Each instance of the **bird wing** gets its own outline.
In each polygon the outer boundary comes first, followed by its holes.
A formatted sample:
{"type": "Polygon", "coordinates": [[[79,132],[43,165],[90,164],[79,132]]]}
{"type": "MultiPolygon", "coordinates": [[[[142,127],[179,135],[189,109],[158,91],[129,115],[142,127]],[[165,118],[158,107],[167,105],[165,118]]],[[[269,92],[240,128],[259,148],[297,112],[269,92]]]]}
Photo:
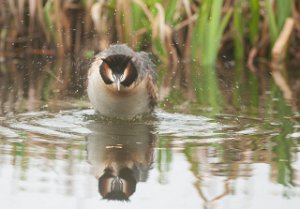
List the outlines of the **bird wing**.
{"type": "Polygon", "coordinates": [[[147,79],[147,83],[146,86],[149,97],[149,105],[152,109],[153,108],[156,106],[158,97],[158,91],[157,87],[156,82],[152,76],[151,74],[148,74],[146,78],[147,79]]]}

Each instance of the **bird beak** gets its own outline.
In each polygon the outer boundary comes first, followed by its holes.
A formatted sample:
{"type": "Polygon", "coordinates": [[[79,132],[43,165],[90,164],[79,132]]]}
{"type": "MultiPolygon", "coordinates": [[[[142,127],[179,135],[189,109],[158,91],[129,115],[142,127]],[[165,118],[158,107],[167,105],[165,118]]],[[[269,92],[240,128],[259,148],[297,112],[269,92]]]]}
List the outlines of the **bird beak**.
{"type": "Polygon", "coordinates": [[[112,76],[115,83],[118,91],[120,91],[121,83],[121,75],[115,74],[112,75],[112,76]]]}
{"type": "Polygon", "coordinates": [[[120,77],[117,77],[115,81],[117,86],[117,90],[120,91],[120,86],[121,84],[120,77]]]}
{"type": "Polygon", "coordinates": [[[118,91],[120,91],[121,85],[122,80],[123,82],[123,74],[113,74],[112,76],[115,83],[118,91]]]}
{"type": "Polygon", "coordinates": [[[114,192],[123,192],[123,182],[120,177],[117,176],[116,178],[115,176],[111,183],[111,190],[114,192]]]}

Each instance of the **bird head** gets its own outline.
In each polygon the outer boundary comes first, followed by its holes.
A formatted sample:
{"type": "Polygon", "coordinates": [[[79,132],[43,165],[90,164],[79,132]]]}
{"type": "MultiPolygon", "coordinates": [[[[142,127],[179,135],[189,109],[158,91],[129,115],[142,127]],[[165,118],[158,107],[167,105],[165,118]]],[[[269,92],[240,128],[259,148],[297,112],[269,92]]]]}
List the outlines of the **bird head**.
{"type": "Polygon", "coordinates": [[[118,91],[119,91],[124,87],[128,87],[132,85],[136,80],[138,76],[137,70],[136,69],[132,61],[132,57],[124,55],[118,54],[114,55],[111,55],[105,58],[102,58],[102,62],[100,66],[100,74],[103,80],[106,85],[113,85],[113,89],[114,88],[118,91]]]}
{"type": "Polygon", "coordinates": [[[121,169],[116,173],[111,169],[113,168],[107,168],[104,170],[104,174],[98,179],[98,188],[99,192],[104,199],[113,200],[125,200],[123,201],[129,200],[129,197],[135,192],[136,188],[137,181],[134,176],[134,174],[132,170],[126,167],[125,167],[121,169]]]}

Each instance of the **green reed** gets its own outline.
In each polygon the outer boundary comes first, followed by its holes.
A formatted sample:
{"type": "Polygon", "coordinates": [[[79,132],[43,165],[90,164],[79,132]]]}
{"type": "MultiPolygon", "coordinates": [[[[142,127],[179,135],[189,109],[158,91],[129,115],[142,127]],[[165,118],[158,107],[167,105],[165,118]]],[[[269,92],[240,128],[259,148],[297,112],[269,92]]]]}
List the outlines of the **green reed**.
{"type": "Polygon", "coordinates": [[[227,11],[223,17],[222,14],[222,10],[223,0],[203,0],[198,12],[198,18],[194,30],[192,46],[193,50],[193,59],[200,59],[201,64],[206,66],[210,65],[214,65],[216,61],[221,41],[222,35],[231,15],[231,11],[227,11]]]}
{"type": "Polygon", "coordinates": [[[274,44],[276,40],[279,33],[278,26],[276,23],[275,14],[274,10],[273,9],[273,1],[269,0],[265,0],[265,5],[267,17],[269,29],[270,30],[271,42],[273,44],[274,44]]]}
{"type": "Polygon", "coordinates": [[[217,75],[214,68],[217,58],[221,41],[222,35],[227,24],[231,16],[231,10],[227,11],[223,17],[222,14],[222,10],[223,0],[203,0],[198,12],[198,18],[194,28],[192,44],[192,56],[196,67],[196,63],[201,64],[202,68],[194,67],[193,71],[193,83],[195,87],[198,100],[203,104],[208,105],[213,107],[216,112],[220,110],[222,99],[218,83],[217,75]]]}
{"type": "Polygon", "coordinates": [[[276,0],[274,5],[274,1],[270,0],[265,0],[266,17],[268,21],[269,31],[270,29],[271,41],[272,45],[274,44],[284,24],[286,19],[291,16],[292,10],[292,5],[294,1],[295,0],[285,0],[287,1],[276,0]]]}
{"type": "Polygon", "coordinates": [[[249,2],[250,12],[251,16],[249,22],[249,37],[251,44],[255,44],[258,40],[259,36],[259,32],[260,16],[260,6],[259,4],[260,0],[252,0],[249,2]]]}
{"type": "Polygon", "coordinates": [[[241,1],[237,2],[234,8],[233,15],[233,22],[234,40],[234,44],[235,60],[244,60],[244,38],[243,40],[244,34],[244,29],[245,31],[244,24],[245,23],[243,20],[243,9],[241,3],[241,1]]]}
{"type": "MultiPolygon", "coordinates": [[[[214,65],[217,59],[225,28],[228,30],[234,29],[232,39],[235,44],[235,48],[236,54],[235,59],[241,59],[249,47],[255,45],[261,37],[261,29],[262,21],[267,19],[270,35],[270,42],[274,43],[287,17],[291,16],[292,6],[295,0],[252,0],[248,1],[240,0],[234,1],[227,11],[224,10],[224,0],[203,0],[198,3],[197,8],[193,5],[194,11],[198,16],[196,21],[192,25],[193,29],[192,46],[192,55],[193,59],[199,60],[202,65],[214,65]],[[230,19],[232,10],[234,18],[230,19]],[[260,13],[261,9],[266,12],[260,13]]],[[[179,23],[186,21],[187,15],[183,8],[183,4],[184,0],[165,1],[159,0],[127,0],[123,1],[119,0],[105,2],[104,8],[108,11],[104,15],[111,17],[116,20],[110,22],[109,24],[102,27],[115,28],[115,34],[108,34],[112,37],[116,37],[118,40],[107,40],[110,41],[116,41],[125,42],[137,48],[144,48],[141,46],[149,46],[153,47],[153,51],[158,52],[162,55],[167,53],[168,50],[164,43],[164,37],[155,36],[155,34],[164,32],[164,29],[155,27],[155,24],[159,24],[161,20],[155,21],[159,15],[163,15],[165,24],[173,30],[172,33],[180,36],[184,36],[184,30],[179,31],[174,31],[174,27],[179,23]],[[147,12],[151,14],[152,20],[149,19],[147,12]],[[159,14],[160,10],[157,8],[162,8],[162,14],[159,14]]],[[[62,18],[63,14],[70,10],[78,11],[71,7],[65,10],[66,1],[56,0],[46,0],[41,8],[33,5],[31,6],[37,8],[30,15],[38,19],[34,23],[30,23],[31,17],[28,23],[42,29],[46,25],[46,31],[40,30],[34,30],[46,32],[46,36],[51,37],[52,46],[65,43],[64,36],[67,30],[74,30],[74,28],[69,28],[72,20],[67,16],[62,18]],[[43,18],[37,15],[42,12],[43,18]],[[55,10],[55,5],[59,5],[55,10]],[[54,18],[57,16],[61,18],[54,18]]],[[[15,31],[20,19],[29,19],[25,17],[27,8],[23,1],[16,1],[17,3],[10,2],[5,4],[7,17],[13,17],[11,23],[17,23],[8,27],[2,27],[1,32],[8,28],[15,31]]],[[[98,1],[91,0],[81,0],[78,6],[83,10],[87,12],[85,20],[90,19],[90,7],[98,1]]],[[[19,25],[26,30],[26,25],[19,25]]],[[[37,34],[28,34],[36,37],[37,34]]],[[[34,0],[29,3],[34,5],[34,0]]],[[[193,1],[188,1],[191,6],[193,1]]],[[[79,44],[83,42],[74,42],[79,44]]]]}
{"type": "Polygon", "coordinates": [[[276,8],[275,12],[277,15],[277,24],[279,29],[281,29],[283,26],[287,17],[290,17],[292,13],[292,8],[293,0],[286,0],[284,1],[280,0],[276,0],[276,8]]]}

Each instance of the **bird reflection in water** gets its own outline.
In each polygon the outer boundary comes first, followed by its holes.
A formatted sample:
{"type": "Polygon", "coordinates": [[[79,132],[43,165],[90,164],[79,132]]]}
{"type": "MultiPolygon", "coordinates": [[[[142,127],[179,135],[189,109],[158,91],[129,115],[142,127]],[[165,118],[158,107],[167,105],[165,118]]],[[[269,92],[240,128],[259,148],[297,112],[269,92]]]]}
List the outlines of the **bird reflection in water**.
{"type": "Polygon", "coordinates": [[[104,199],[115,200],[129,200],[129,197],[135,192],[137,183],[146,181],[153,162],[153,154],[156,138],[155,129],[153,125],[148,125],[141,122],[116,121],[104,122],[97,121],[88,125],[88,127],[93,133],[87,136],[87,144],[88,160],[91,165],[94,174],[98,180],[98,186],[99,192],[104,199]]]}

